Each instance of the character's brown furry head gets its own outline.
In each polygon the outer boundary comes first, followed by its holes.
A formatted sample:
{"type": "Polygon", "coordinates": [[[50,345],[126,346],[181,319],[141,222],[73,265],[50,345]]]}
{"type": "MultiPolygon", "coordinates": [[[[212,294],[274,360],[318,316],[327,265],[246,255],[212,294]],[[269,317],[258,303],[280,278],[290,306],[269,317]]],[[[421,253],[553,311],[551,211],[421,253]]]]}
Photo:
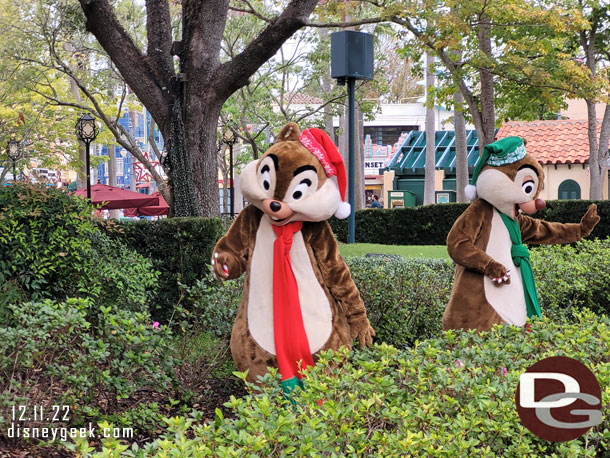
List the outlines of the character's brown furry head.
{"type": "Polygon", "coordinates": [[[320,161],[299,141],[300,131],[296,123],[288,123],[281,131],[276,142],[259,160],[253,161],[246,166],[241,176],[241,191],[249,202],[265,212],[274,225],[283,225],[293,221],[323,221],[332,216],[341,202],[341,198],[337,185],[332,179],[328,178],[320,161]]]}
{"type": "Polygon", "coordinates": [[[477,195],[491,204],[503,213],[514,219],[522,212],[531,214],[543,208],[545,204],[543,200],[538,198],[543,187],[544,173],[542,168],[536,159],[529,155],[525,155],[521,160],[507,165],[497,166],[486,165],[482,170],[476,182],[477,195]]]}

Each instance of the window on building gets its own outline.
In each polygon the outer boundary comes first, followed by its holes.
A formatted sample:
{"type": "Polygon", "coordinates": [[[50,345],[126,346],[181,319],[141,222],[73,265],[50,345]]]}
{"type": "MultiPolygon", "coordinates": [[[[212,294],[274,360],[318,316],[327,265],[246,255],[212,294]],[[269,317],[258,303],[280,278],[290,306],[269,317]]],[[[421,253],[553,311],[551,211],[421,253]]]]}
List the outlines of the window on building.
{"type": "Polygon", "coordinates": [[[371,135],[372,144],[387,145],[392,145],[397,142],[402,132],[407,132],[413,130],[418,130],[418,126],[365,126],[363,130],[364,136],[371,135]]]}
{"type": "Polygon", "coordinates": [[[123,176],[124,174],[124,162],[122,157],[118,157],[120,158],[116,158],[115,164],[116,170],[116,176],[123,176]]]}
{"type": "Polygon", "coordinates": [[[559,185],[558,194],[558,199],[567,200],[573,200],[581,198],[581,189],[578,183],[573,180],[569,179],[564,181],[559,185]]]}

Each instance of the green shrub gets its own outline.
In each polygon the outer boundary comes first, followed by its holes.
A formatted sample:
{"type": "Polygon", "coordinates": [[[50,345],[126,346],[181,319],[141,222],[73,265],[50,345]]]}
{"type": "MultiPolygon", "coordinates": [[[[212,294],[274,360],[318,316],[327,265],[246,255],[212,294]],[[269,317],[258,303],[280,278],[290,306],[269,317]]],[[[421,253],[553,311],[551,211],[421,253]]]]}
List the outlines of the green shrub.
{"type": "Polygon", "coordinates": [[[190,305],[190,312],[186,317],[190,322],[191,326],[213,334],[218,337],[226,338],[230,336],[233,324],[241,299],[243,288],[243,276],[239,279],[223,282],[217,279],[213,273],[208,272],[204,277],[196,281],[193,286],[185,287],[187,301],[190,305]]]}
{"type": "Polygon", "coordinates": [[[396,258],[385,257],[365,258],[350,257],[346,260],[366,306],[368,317],[376,333],[376,340],[388,343],[403,349],[411,345],[417,340],[437,335],[441,332],[441,318],[449,298],[453,281],[453,271],[452,262],[448,260],[396,258]]]}
{"type": "Polygon", "coordinates": [[[135,251],[128,248],[118,240],[113,240],[99,230],[91,214],[91,209],[83,199],[72,197],[60,190],[46,187],[26,184],[0,188],[0,323],[10,319],[7,306],[21,302],[47,298],[61,301],[71,297],[89,297],[99,307],[103,306],[144,311],[156,287],[157,274],[154,270],[151,262],[135,251]]]}
{"type": "MultiPolygon", "coordinates": [[[[571,457],[598,456],[610,446],[610,420],[606,412],[603,422],[578,439],[564,443],[553,443],[539,439],[524,428],[515,409],[515,393],[520,375],[531,365],[545,357],[560,355],[574,357],[588,366],[595,374],[602,387],[610,387],[610,319],[588,312],[577,315],[574,325],[537,320],[532,324],[531,332],[512,326],[496,326],[490,333],[459,332],[451,331],[438,338],[422,342],[414,348],[404,351],[385,344],[377,345],[363,351],[327,353],[306,376],[306,391],[296,390],[293,395],[294,406],[281,395],[277,371],[265,376],[257,394],[231,399],[226,405],[233,409],[235,418],[227,419],[218,411],[215,420],[205,423],[182,417],[166,419],[170,431],[152,443],[129,448],[114,441],[107,441],[103,451],[86,456],[97,457],[109,456],[166,457],[203,456],[225,457],[234,456],[380,456],[447,457],[460,456],[481,457],[571,457]]],[[[602,405],[609,406],[610,390],[602,389],[602,405]]]]}
{"type": "MultiPolygon", "coordinates": [[[[450,204],[438,204],[407,208],[382,210],[376,209],[364,209],[356,212],[356,243],[380,243],[392,245],[444,245],[448,234],[456,219],[464,212],[469,204],[463,203],[452,203],[450,204]]],[[[537,213],[536,218],[559,222],[579,222],[591,203],[596,203],[601,220],[591,235],[592,238],[605,238],[610,237],[610,201],[564,200],[548,201],[545,210],[537,213]]],[[[345,242],[347,238],[347,220],[339,220],[332,217],[329,221],[338,240],[345,242]]]]}
{"type": "Polygon", "coordinates": [[[0,285],[2,290],[11,293],[0,297],[0,310],[17,299],[26,300],[38,300],[44,298],[66,298],[78,288],[74,281],[84,275],[84,266],[91,248],[90,238],[95,231],[95,226],[90,216],[91,210],[83,200],[72,198],[61,190],[32,185],[25,184],[0,188],[0,285]]]}
{"type": "Polygon", "coordinates": [[[115,411],[120,400],[128,398],[137,391],[146,389],[161,390],[168,389],[173,378],[174,359],[171,344],[171,332],[166,328],[155,328],[148,313],[135,312],[95,306],[90,300],[80,298],[59,302],[48,300],[10,305],[13,325],[0,323],[0,408],[0,413],[12,405],[68,405],[73,407],[71,420],[78,422],[87,417],[98,418],[100,414],[115,411]]]}
{"type": "Polygon", "coordinates": [[[598,313],[610,314],[610,239],[603,240],[584,240],[573,245],[541,246],[531,250],[531,259],[542,309],[547,313],[561,312],[568,309],[586,307],[598,313]]]}
{"type": "Polygon", "coordinates": [[[216,242],[224,233],[225,224],[218,218],[170,218],[156,221],[143,220],[134,222],[124,222],[119,225],[106,225],[105,228],[113,239],[120,240],[143,256],[152,260],[154,268],[160,272],[157,291],[152,300],[151,312],[154,319],[164,322],[169,320],[174,306],[184,301],[185,289],[194,285],[209,272],[211,252],[216,242]]]}
{"type": "MultiPolygon", "coordinates": [[[[452,261],[441,259],[422,259],[382,256],[369,258],[349,257],[346,262],[367,308],[368,317],[377,333],[376,340],[385,342],[402,349],[414,344],[416,340],[439,335],[445,307],[449,301],[453,283],[454,265],[452,261]]],[[[573,311],[586,307],[598,312],[610,314],[610,239],[602,240],[584,240],[572,246],[567,245],[539,246],[531,249],[531,258],[542,310],[545,316],[569,318],[573,311]]],[[[191,287],[184,287],[191,315],[181,318],[192,324],[201,331],[209,332],[220,338],[228,338],[242,293],[243,279],[221,283],[209,271],[191,287]]]]}

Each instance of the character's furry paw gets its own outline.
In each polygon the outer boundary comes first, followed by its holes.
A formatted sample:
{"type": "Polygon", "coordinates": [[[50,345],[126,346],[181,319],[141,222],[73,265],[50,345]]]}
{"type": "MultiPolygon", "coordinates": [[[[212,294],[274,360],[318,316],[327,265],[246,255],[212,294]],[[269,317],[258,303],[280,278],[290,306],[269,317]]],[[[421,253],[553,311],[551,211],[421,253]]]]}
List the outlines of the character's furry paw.
{"type": "Polygon", "coordinates": [[[585,214],[582,218],[580,224],[581,237],[585,237],[589,235],[593,230],[597,224],[601,220],[597,212],[597,204],[591,204],[585,214]]]}
{"type": "Polygon", "coordinates": [[[508,269],[498,262],[492,261],[485,270],[484,274],[488,276],[495,285],[510,284],[510,269],[508,269]]]}
{"type": "Polygon", "coordinates": [[[215,274],[219,279],[226,280],[236,278],[238,275],[238,270],[236,261],[234,257],[228,253],[218,252],[214,252],[212,256],[211,263],[212,269],[215,274]]]}
{"type": "Polygon", "coordinates": [[[510,284],[510,273],[511,275],[510,269],[506,269],[506,273],[504,276],[500,277],[492,277],[491,280],[493,284],[499,285],[503,283],[506,284],[510,284]]]}
{"type": "Polygon", "coordinates": [[[355,338],[359,341],[361,349],[372,344],[372,339],[376,334],[374,330],[370,325],[369,321],[365,317],[366,323],[363,322],[360,326],[351,324],[350,326],[351,336],[353,340],[355,338]]]}

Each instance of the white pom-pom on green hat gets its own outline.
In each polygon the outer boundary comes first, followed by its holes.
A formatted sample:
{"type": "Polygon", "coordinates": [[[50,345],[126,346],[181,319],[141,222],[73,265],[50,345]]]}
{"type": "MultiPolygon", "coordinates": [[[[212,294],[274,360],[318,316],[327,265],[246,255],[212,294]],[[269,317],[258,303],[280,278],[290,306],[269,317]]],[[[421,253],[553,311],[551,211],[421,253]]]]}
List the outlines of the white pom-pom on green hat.
{"type": "Polygon", "coordinates": [[[476,182],[482,169],[485,165],[489,165],[497,167],[517,162],[525,157],[526,153],[524,142],[522,138],[514,136],[507,137],[485,146],[482,154],[476,162],[470,184],[465,187],[465,195],[471,201],[477,198],[476,182]]]}

